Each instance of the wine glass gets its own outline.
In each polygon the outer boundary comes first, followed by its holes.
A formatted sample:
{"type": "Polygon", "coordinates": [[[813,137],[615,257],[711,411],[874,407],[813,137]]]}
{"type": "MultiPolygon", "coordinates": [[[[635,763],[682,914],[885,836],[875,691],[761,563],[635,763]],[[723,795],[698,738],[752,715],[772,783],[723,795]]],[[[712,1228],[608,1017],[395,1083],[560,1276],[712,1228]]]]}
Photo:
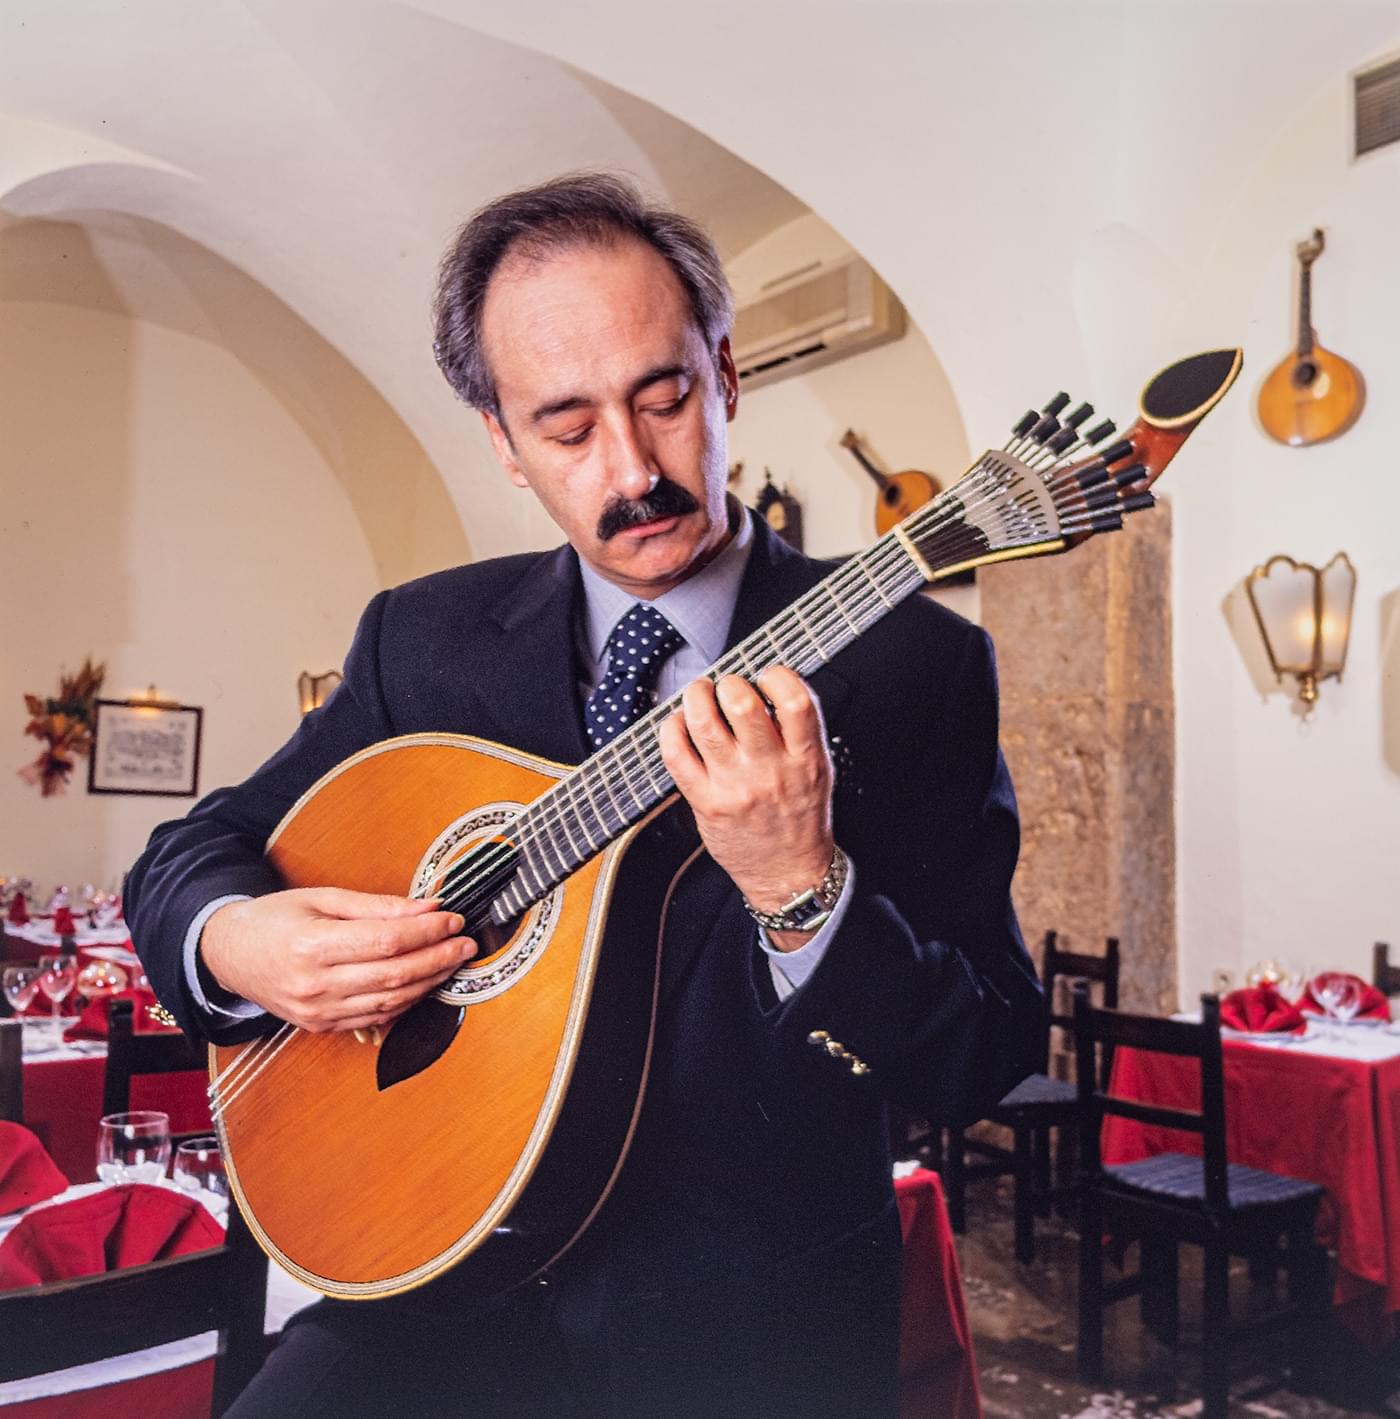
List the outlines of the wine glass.
{"type": "Polygon", "coordinates": [[[171,1157],[171,1141],[168,1114],[158,1111],[137,1111],[107,1115],[100,1119],[96,1170],[99,1180],[108,1183],[160,1183],[171,1157]]]}
{"type": "Polygon", "coordinates": [[[61,1032],[60,1009],[62,1002],[72,990],[77,978],[78,971],[76,958],[70,955],[57,954],[40,956],[38,983],[40,989],[52,1004],[52,1022],[55,1033],[61,1032]]]}
{"type": "Polygon", "coordinates": [[[39,968],[29,965],[13,965],[5,967],[0,979],[4,995],[17,1016],[22,1016],[31,1004],[39,988],[39,968]]]}
{"type": "MultiPolygon", "coordinates": [[[[1344,1024],[1355,1014],[1360,1004],[1361,996],[1355,980],[1345,972],[1325,971],[1316,975],[1311,986],[1314,997],[1327,1013],[1328,1018],[1338,1024],[1344,1024]]],[[[1338,1033],[1334,1028],[1330,1033],[1335,1037],[1338,1033]]]]}
{"type": "Polygon", "coordinates": [[[222,1200],[226,1206],[229,1192],[224,1162],[217,1137],[208,1135],[181,1142],[176,1149],[172,1175],[174,1182],[184,1190],[193,1194],[202,1190],[222,1200]]]}

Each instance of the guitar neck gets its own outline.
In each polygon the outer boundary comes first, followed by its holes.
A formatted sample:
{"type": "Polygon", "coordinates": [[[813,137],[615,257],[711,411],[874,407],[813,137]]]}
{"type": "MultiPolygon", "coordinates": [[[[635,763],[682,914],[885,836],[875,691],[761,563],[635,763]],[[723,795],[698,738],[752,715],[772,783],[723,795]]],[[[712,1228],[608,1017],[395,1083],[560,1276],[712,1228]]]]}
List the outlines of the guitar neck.
{"type": "Polygon", "coordinates": [[[1300,272],[1297,353],[1299,359],[1305,359],[1311,355],[1314,343],[1310,312],[1311,302],[1311,263],[1303,264],[1300,272]]]}
{"type": "MultiPolygon", "coordinates": [[[[1052,497],[1031,470],[1006,454],[988,452],[959,483],[829,575],[781,613],[731,649],[705,673],[713,680],[735,674],[752,683],[767,669],[782,664],[805,676],[822,666],[922,586],[986,561],[1063,549],[1052,497]]],[[[492,915],[503,924],[560,883],[676,790],[660,756],[658,727],[681,703],[678,693],[665,700],[536,800],[516,823],[513,836],[520,854],[515,879],[492,906],[492,915]]]]}
{"type": "Polygon", "coordinates": [[[875,466],[864,451],[854,433],[848,430],[841,442],[844,447],[848,448],[861,466],[882,490],[887,486],[890,480],[888,476],[875,466]]]}
{"type": "MultiPolygon", "coordinates": [[[[824,664],[924,585],[984,564],[1063,551],[1098,533],[1118,530],[1126,515],[1153,505],[1150,486],[1202,418],[1223,396],[1240,372],[1241,352],[1228,348],[1194,355],[1162,370],[1142,391],[1137,422],[1115,443],[1113,421],[1081,433],[1093,409],[1086,404],[1059,421],[1069,397],[1062,393],[1018,422],[1003,450],[984,453],[955,485],[913,512],[863,553],[850,559],[726,654],[706,672],[713,681],[732,673],[752,682],[770,667],[783,664],[806,676],[824,664]]],[[[474,901],[495,924],[505,926],[676,792],[661,757],[657,731],[681,701],[676,694],[660,704],[535,800],[478,864],[465,865],[448,884],[461,902],[474,901]]]]}

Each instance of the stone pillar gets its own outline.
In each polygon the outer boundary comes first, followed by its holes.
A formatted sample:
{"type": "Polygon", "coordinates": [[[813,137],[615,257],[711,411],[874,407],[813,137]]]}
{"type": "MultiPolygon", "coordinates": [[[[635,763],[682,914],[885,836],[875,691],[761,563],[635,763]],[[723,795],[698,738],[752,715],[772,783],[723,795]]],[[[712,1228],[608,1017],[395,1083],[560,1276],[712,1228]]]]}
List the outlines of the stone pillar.
{"type": "Polygon", "coordinates": [[[983,623],[996,643],[1001,685],[1001,738],[1020,801],[1023,842],[1014,895],[1028,945],[1039,955],[1045,931],[1053,927],[1071,949],[1101,953],[1106,935],[1119,936],[1123,954],[1121,1006],[1157,1014],[1177,1009],[1174,795],[1174,717],[1171,636],[1171,509],[1165,501],[1150,512],[1129,518],[1122,532],[1094,539],[1066,555],[989,567],[979,572],[983,623]]]}

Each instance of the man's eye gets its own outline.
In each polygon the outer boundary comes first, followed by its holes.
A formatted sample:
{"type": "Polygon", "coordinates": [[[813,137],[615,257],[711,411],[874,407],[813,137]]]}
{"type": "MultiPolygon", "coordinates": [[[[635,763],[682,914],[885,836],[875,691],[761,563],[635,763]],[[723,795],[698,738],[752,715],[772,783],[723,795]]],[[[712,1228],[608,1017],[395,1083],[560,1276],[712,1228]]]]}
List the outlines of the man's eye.
{"type": "Polygon", "coordinates": [[[648,412],[664,416],[671,416],[677,414],[685,404],[689,390],[672,402],[667,404],[649,407],[648,412]]]}
{"type": "Polygon", "coordinates": [[[591,431],[591,425],[572,434],[555,436],[554,441],[559,444],[570,447],[581,445],[586,439],[591,431]]]}

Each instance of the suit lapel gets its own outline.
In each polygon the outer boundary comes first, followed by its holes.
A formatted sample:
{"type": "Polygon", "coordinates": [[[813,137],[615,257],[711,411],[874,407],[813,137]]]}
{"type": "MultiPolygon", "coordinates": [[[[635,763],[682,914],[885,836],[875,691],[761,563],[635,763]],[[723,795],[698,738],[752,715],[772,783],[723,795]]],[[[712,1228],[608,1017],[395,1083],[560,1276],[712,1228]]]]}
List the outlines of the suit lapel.
{"type": "Polygon", "coordinates": [[[499,725],[499,742],[568,765],[580,763],[588,754],[578,701],[578,671],[575,652],[575,606],[581,593],[575,555],[568,546],[540,559],[496,606],[491,620],[498,639],[486,663],[494,672],[476,688],[486,702],[488,715],[499,725]]]}

